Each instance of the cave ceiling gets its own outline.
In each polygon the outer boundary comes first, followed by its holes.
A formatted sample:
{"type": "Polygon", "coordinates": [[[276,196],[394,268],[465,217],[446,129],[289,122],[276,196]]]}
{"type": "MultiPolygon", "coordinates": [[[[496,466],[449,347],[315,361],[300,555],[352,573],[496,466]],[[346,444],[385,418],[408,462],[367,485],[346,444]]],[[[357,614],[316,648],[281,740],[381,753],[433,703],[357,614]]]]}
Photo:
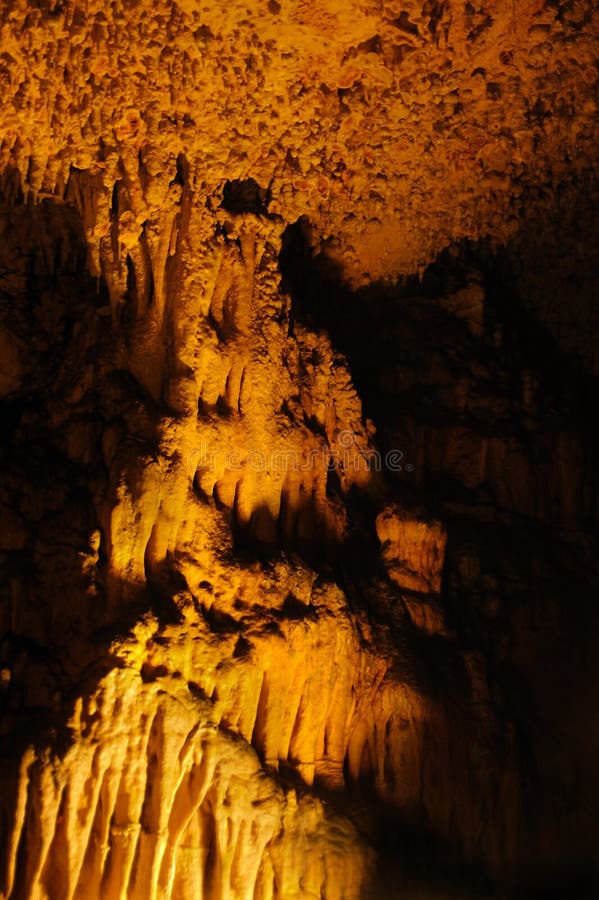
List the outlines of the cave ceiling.
{"type": "Polygon", "coordinates": [[[97,261],[109,223],[113,185],[124,180],[130,193],[130,214],[123,223],[124,240],[135,241],[136,230],[174,201],[168,192],[181,154],[197,207],[215,205],[227,180],[252,178],[269,193],[268,211],[275,221],[290,223],[306,215],[315,228],[315,236],[338,260],[349,283],[356,285],[420,271],[451,242],[489,237],[497,244],[509,242],[541,203],[562,192],[593,190],[597,139],[597,16],[592,2],[454,3],[331,3],[155,3],[150,10],[141,3],[6,3],[2,23],[2,161],[18,167],[25,190],[36,198],[63,198],[72,170],[88,173],[95,198],[83,215],[90,255],[97,261]]]}

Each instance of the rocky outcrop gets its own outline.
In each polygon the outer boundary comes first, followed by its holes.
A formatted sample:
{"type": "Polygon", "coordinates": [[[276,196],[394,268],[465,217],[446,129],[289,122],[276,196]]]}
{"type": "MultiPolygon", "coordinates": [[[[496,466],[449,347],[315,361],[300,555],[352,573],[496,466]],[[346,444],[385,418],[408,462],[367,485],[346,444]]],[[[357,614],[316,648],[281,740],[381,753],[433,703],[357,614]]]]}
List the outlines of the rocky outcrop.
{"type": "Polygon", "coordinates": [[[79,698],[68,726],[71,745],[59,759],[50,749],[35,753],[32,748],[23,756],[17,793],[9,798],[15,805],[15,828],[10,838],[2,888],[5,896],[103,897],[107,896],[150,897],[207,896],[213,897],[340,896],[360,897],[369,867],[368,852],[348,820],[328,815],[320,802],[285,786],[264,772],[250,746],[217,726],[210,713],[208,702],[183,684],[148,677],[134,678],[128,669],[114,669],[92,694],[79,698]],[[18,848],[27,846],[26,858],[18,848]]]}
{"type": "Polygon", "coordinates": [[[545,306],[531,223],[581,201],[581,258],[593,258],[583,232],[594,201],[597,15],[591,3],[524,2],[516,12],[499,4],[383,3],[154,4],[150,12],[126,4],[28,3],[10,2],[1,22],[0,379],[3,478],[0,487],[0,684],[2,756],[0,891],[7,897],[348,898],[403,896],[427,886],[408,848],[422,835],[433,870],[446,856],[481,867],[507,891],[524,881],[581,871],[593,857],[596,735],[588,732],[596,698],[595,635],[596,436],[587,414],[596,394],[593,355],[584,339],[560,332],[569,315],[554,299],[545,306]],[[580,346],[581,366],[562,354],[580,346]]]}

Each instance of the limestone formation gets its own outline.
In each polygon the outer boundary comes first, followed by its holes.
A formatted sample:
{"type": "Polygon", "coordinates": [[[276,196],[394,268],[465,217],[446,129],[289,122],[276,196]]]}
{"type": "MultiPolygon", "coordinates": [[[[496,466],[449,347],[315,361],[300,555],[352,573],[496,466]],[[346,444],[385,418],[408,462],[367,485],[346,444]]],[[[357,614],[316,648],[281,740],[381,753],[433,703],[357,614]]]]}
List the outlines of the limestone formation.
{"type": "Polygon", "coordinates": [[[495,888],[515,898],[561,878],[583,898],[597,867],[597,698],[596,526],[598,509],[595,322],[599,15],[592,0],[527,0],[521,4],[352,0],[256,2],[8,0],[0,14],[0,397],[2,416],[0,504],[0,897],[47,900],[126,898],[242,900],[410,898],[435,889],[482,898],[495,888]]]}

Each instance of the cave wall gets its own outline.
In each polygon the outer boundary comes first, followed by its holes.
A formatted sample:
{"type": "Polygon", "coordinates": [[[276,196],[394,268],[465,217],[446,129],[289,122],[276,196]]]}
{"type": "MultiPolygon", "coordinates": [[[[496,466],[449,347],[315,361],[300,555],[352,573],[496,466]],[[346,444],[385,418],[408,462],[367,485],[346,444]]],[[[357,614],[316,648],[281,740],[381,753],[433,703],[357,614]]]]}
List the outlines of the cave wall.
{"type": "Polygon", "coordinates": [[[413,857],[467,896],[495,881],[512,894],[562,879],[584,896],[595,871],[597,780],[596,545],[597,489],[593,223],[596,197],[597,16],[592,3],[371,3],[165,4],[15,3],[1,13],[0,384],[3,424],[0,497],[2,777],[0,890],[7,897],[408,897],[429,880],[413,857]]]}

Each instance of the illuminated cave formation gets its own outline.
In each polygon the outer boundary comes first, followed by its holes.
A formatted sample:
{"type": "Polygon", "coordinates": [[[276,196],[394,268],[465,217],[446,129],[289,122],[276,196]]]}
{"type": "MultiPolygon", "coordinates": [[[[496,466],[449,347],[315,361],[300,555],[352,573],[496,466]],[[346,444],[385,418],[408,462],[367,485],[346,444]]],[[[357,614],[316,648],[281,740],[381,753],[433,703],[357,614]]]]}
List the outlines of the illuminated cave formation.
{"type": "Polygon", "coordinates": [[[527,0],[518,4],[379,0],[254,2],[6,0],[0,13],[0,397],[2,416],[0,503],[0,896],[8,900],[310,900],[589,897],[597,890],[599,719],[597,522],[598,136],[599,14],[592,0],[527,0]]]}

